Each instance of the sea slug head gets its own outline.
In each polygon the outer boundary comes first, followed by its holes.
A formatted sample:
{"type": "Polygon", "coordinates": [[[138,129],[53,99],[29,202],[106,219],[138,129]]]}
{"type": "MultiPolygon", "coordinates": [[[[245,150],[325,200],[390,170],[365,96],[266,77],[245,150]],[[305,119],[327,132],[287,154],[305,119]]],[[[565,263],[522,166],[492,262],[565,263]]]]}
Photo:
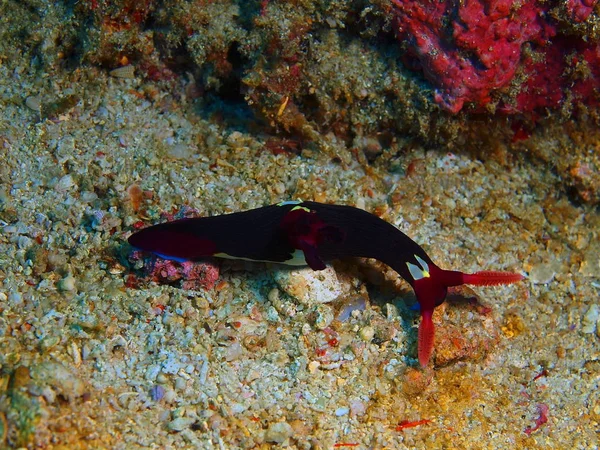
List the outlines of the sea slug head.
{"type": "Polygon", "coordinates": [[[414,255],[416,263],[410,262],[406,263],[409,272],[412,279],[411,283],[415,292],[416,297],[422,311],[427,310],[431,311],[437,306],[444,302],[447,294],[448,287],[462,284],[462,272],[449,271],[441,269],[431,262],[426,261],[417,255],[414,255]]]}

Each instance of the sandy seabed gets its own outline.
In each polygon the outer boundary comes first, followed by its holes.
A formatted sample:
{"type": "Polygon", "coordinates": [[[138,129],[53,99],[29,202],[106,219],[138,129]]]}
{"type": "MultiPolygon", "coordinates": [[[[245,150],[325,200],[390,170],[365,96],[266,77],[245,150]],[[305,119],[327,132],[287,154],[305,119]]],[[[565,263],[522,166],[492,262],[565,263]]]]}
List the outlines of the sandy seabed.
{"type": "Polygon", "coordinates": [[[569,202],[553,170],[516,155],[508,165],[474,159],[469,152],[428,151],[415,147],[403,154],[396,167],[369,165],[332,141],[342,157],[307,148],[300,154],[272,152],[265,147],[266,137],[230,128],[198,115],[185,97],[175,99],[137,79],[112,78],[98,69],[80,69],[67,79],[39,80],[0,65],[0,423],[0,446],[11,448],[352,448],[597,449],[600,411],[599,360],[600,219],[596,210],[569,202]],[[420,243],[439,266],[470,272],[486,269],[519,271],[528,279],[508,287],[463,289],[436,311],[437,341],[432,367],[422,371],[416,360],[416,327],[420,321],[411,289],[392,271],[374,261],[336,261],[324,275],[259,264],[211,261],[189,285],[174,263],[162,267],[154,258],[133,253],[125,240],[137,228],[190,212],[202,216],[249,209],[289,199],[307,199],[353,205],[378,214],[420,243]],[[57,117],[42,118],[38,107],[68,98],[57,117]]]}

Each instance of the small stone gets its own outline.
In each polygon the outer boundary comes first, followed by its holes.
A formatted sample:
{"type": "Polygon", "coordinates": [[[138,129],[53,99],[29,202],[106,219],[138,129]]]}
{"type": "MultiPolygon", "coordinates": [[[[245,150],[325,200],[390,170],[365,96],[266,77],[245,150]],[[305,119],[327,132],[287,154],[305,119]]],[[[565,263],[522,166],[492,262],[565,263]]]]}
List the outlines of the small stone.
{"type": "Polygon", "coordinates": [[[286,422],[280,422],[276,423],[272,423],[269,427],[265,435],[265,439],[267,442],[271,442],[283,445],[293,434],[293,430],[291,426],[286,422]]]}
{"type": "Polygon", "coordinates": [[[335,415],[339,417],[346,415],[350,412],[350,408],[346,407],[339,407],[341,408],[337,408],[335,412],[335,415]]]}
{"type": "Polygon", "coordinates": [[[72,176],[68,175],[64,175],[58,182],[55,187],[55,191],[63,193],[69,190],[73,187],[77,185],[76,184],[72,176]]]}
{"type": "Polygon", "coordinates": [[[9,303],[13,306],[20,306],[23,302],[23,297],[21,293],[19,292],[12,292],[9,296],[8,301],[9,299],[9,303]]]}
{"type": "Polygon", "coordinates": [[[320,362],[318,361],[311,361],[308,365],[308,369],[309,373],[313,374],[316,372],[320,365],[320,362]]]}
{"type": "Polygon", "coordinates": [[[598,332],[597,328],[600,317],[600,306],[594,303],[588,310],[585,314],[582,319],[582,327],[581,331],[584,333],[589,334],[596,332],[598,332]]]}
{"type": "Polygon", "coordinates": [[[165,395],[165,389],[160,385],[154,385],[150,390],[150,396],[153,401],[157,402],[161,400],[165,395]]]}
{"type": "Polygon", "coordinates": [[[40,342],[39,343],[39,348],[42,353],[44,353],[55,347],[60,341],[60,338],[57,336],[48,336],[43,338],[42,338],[40,342]]]}
{"type": "Polygon", "coordinates": [[[279,285],[280,289],[303,304],[309,306],[321,303],[327,303],[332,301],[339,297],[342,293],[342,287],[333,268],[328,266],[325,270],[315,271],[309,268],[285,271],[281,270],[274,273],[274,280],[279,285]]]}
{"type": "Polygon", "coordinates": [[[531,269],[528,277],[531,282],[535,284],[547,284],[551,282],[554,278],[559,267],[559,263],[555,261],[556,262],[545,263],[541,263],[534,266],[531,269]]]}
{"type": "Polygon", "coordinates": [[[283,195],[285,193],[286,189],[285,184],[281,182],[276,182],[273,188],[275,192],[279,195],[283,195]]]}
{"type": "Polygon", "coordinates": [[[189,159],[193,156],[194,152],[193,148],[182,143],[179,143],[169,147],[167,152],[170,157],[174,159],[180,160],[184,160],[189,159]]]}
{"type": "Polygon", "coordinates": [[[165,403],[172,403],[176,400],[177,396],[176,392],[172,389],[168,389],[165,393],[163,398],[165,403]]]}
{"type": "Polygon", "coordinates": [[[279,290],[276,288],[274,288],[270,290],[268,294],[268,299],[272,304],[275,303],[279,302],[279,290]]]}
{"type": "Polygon", "coordinates": [[[74,291],[76,288],[76,279],[70,274],[59,281],[58,286],[59,290],[64,291],[74,291]]]}
{"type": "Polygon", "coordinates": [[[248,407],[240,403],[233,403],[231,406],[231,413],[235,415],[242,414],[240,413],[244,412],[247,408],[248,407]]]}
{"type": "Polygon", "coordinates": [[[365,342],[371,342],[375,334],[375,331],[373,327],[368,325],[360,329],[359,334],[361,339],[365,342]]]}
{"type": "Polygon", "coordinates": [[[28,108],[36,112],[40,113],[42,105],[40,96],[30,96],[26,98],[25,103],[28,108]]]}
{"type": "Polygon", "coordinates": [[[195,421],[196,420],[188,417],[180,417],[171,421],[167,426],[167,428],[171,431],[180,432],[190,427],[195,421]]]}
{"type": "Polygon", "coordinates": [[[364,402],[360,400],[357,399],[355,400],[350,401],[350,408],[351,416],[361,416],[365,414],[367,408],[364,402]]]}
{"type": "Polygon", "coordinates": [[[47,386],[42,389],[41,395],[45,398],[45,399],[48,404],[53,404],[56,400],[56,393],[51,387],[47,386]]]}
{"type": "Polygon", "coordinates": [[[230,362],[233,361],[238,360],[243,356],[244,350],[240,343],[236,341],[234,342],[226,348],[225,357],[226,361],[230,362]]]}

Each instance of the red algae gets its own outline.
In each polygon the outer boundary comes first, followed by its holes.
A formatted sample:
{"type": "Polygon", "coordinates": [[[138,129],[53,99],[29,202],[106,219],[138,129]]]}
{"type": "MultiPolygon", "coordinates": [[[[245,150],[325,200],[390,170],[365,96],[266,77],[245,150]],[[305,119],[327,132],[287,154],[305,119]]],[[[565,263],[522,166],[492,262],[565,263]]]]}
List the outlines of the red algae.
{"type": "MultiPolygon", "coordinates": [[[[436,89],[435,101],[448,111],[458,113],[467,102],[477,111],[482,111],[503,91],[510,89],[509,97],[500,94],[496,109],[504,114],[536,113],[543,108],[556,108],[569,97],[571,102],[597,106],[599,99],[597,91],[600,86],[599,42],[570,35],[562,35],[560,27],[550,12],[557,2],[490,0],[424,2],[409,0],[393,0],[398,39],[407,45],[424,74],[436,89]],[[585,77],[573,76],[575,65],[585,63],[590,70],[585,77]],[[517,79],[518,73],[523,73],[527,76],[517,79]]],[[[596,2],[590,0],[585,2],[571,1],[567,5],[567,14],[580,23],[588,18],[596,2]]]]}

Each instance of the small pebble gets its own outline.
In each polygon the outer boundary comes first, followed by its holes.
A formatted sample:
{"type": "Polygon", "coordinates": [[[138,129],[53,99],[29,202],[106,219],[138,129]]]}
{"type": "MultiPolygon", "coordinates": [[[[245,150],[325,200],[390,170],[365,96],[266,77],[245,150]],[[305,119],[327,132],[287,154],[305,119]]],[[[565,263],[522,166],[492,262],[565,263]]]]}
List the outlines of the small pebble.
{"type": "Polygon", "coordinates": [[[339,417],[348,414],[350,410],[348,407],[339,407],[341,408],[337,408],[335,412],[335,415],[339,417]]]}
{"type": "Polygon", "coordinates": [[[273,305],[273,303],[277,303],[279,300],[279,290],[276,288],[274,288],[270,290],[268,294],[268,299],[273,305]]]}
{"type": "Polygon", "coordinates": [[[12,292],[9,296],[9,303],[13,306],[18,306],[22,304],[23,302],[23,298],[21,293],[19,292],[12,292]]]}
{"type": "Polygon", "coordinates": [[[556,263],[541,263],[532,267],[529,274],[529,279],[532,283],[537,284],[547,284],[551,282],[554,278],[556,274],[556,263]]]}
{"type": "Polygon", "coordinates": [[[176,392],[174,390],[170,389],[167,389],[165,393],[163,398],[166,403],[170,403],[174,402],[177,396],[176,392]]]}
{"type": "Polygon", "coordinates": [[[588,334],[594,333],[597,329],[597,325],[600,319],[600,306],[594,303],[588,310],[585,314],[582,319],[582,332],[588,334]]]}
{"type": "Polygon", "coordinates": [[[352,400],[350,403],[351,415],[354,416],[361,416],[365,414],[367,409],[365,403],[360,400],[352,400]]]}
{"type": "Polygon", "coordinates": [[[55,190],[58,192],[64,193],[76,185],[75,181],[73,179],[70,175],[64,175],[58,182],[55,187],[55,190]]]}
{"type": "Polygon", "coordinates": [[[240,403],[233,403],[231,406],[231,413],[235,415],[235,414],[239,414],[243,412],[247,409],[247,407],[240,403]]]}
{"type": "Polygon", "coordinates": [[[281,195],[285,193],[286,189],[285,184],[281,182],[276,182],[274,185],[274,191],[279,195],[281,195]]]}
{"type": "Polygon", "coordinates": [[[58,286],[59,290],[64,291],[74,291],[76,288],[76,279],[70,274],[59,281],[58,286]]]}
{"type": "Polygon", "coordinates": [[[371,342],[375,334],[375,331],[373,327],[368,325],[360,329],[360,330],[359,334],[361,339],[365,342],[371,342]]]}
{"type": "Polygon", "coordinates": [[[279,444],[283,444],[293,435],[293,430],[291,426],[286,422],[277,422],[270,425],[265,435],[265,439],[267,442],[271,442],[279,444]]]}
{"type": "Polygon", "coordinates": [[[313,374],[316,372],[320,365],[320,362],[318,361],[311,361],[308,365],[308,369],[309,373],[313,374]]]}
{"type": "Polygon", "coordinates": [[[188,428],[195,422],[195,419],[194,419],[187,417],[180,417],[171,421],[167,426],[167,428],[171,431],[180,432],[188,428]]]}
{"type": "Polygon", "coordinates": [[[185,389],[186,385],[186,380],[180,377],[177,377],[175,381],[175,386],[174,386],[176,390],[181,390],[185,389]]]}
{"type": "Polygon", "coordinates": [[[55,402],[56,398],[56,392],[49,386],[45,386],[42,390],[41,394],[45,399],[48,404],[52,404],[55,402]]]}
{"type": "Polygon", "coordinates": [[[39,96],[29,96],[31,97],[27,97],[25,101],[25,105],[30,109],[34,111],[39,113],[41,110],[41,97],[39,96]]]}
{"type": "Polygon", "coordinates": [[[153,401],[157,402],[161,400],[163,398],[165,394],[165,390],[162,386],[158,385],[154,385],[150,390],[150,396],[153,401]]]}
{"type": "Polygon", "coordinates": [[[172,146],[168,149],[168,155],[174,159],[182,160],[189,159],[193,156],[194,151],[193,147],[180,143],[172,146]]]}

